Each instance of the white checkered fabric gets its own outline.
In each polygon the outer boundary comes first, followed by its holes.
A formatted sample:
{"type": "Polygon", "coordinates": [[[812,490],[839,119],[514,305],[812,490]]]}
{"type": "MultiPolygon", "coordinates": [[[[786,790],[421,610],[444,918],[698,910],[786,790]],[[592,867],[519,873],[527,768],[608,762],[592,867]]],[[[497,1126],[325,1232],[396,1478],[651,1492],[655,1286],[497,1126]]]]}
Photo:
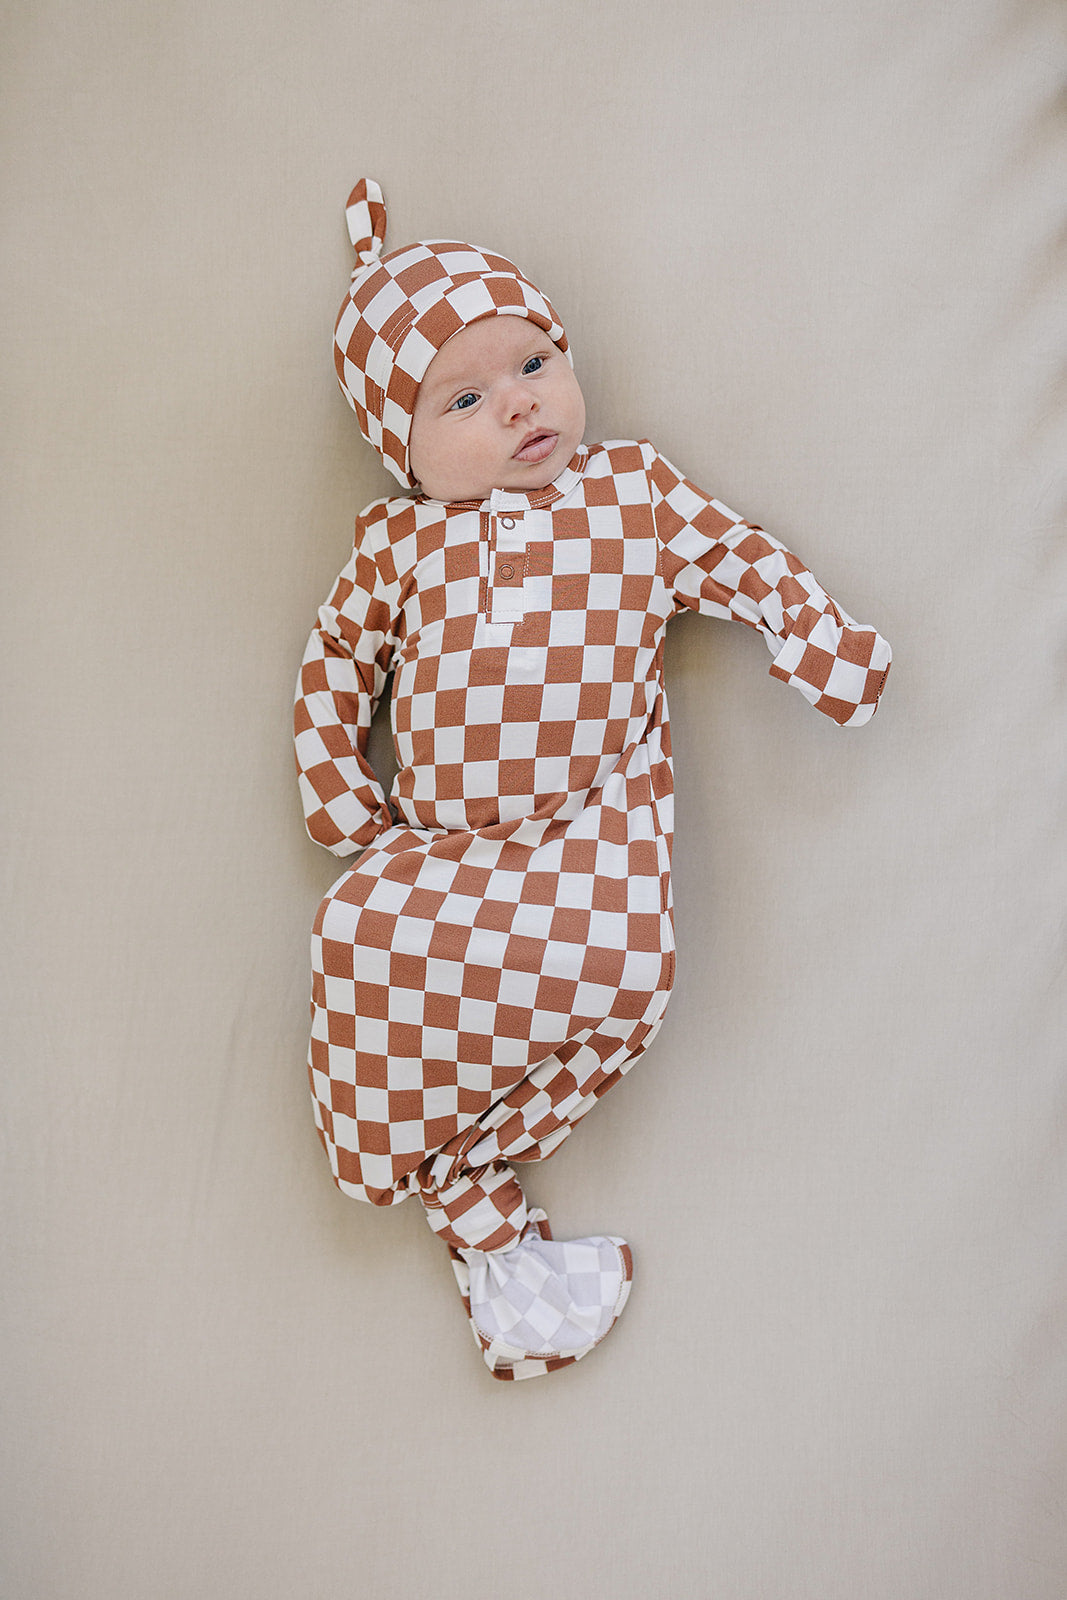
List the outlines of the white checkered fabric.
{"type": "Polygon", "coordinates": [[[552,1241],[543,1211],[533,1210],[521,1238],[508,1250],[489,1254],[473,1249],[453,1252],[453,1263],[474,1336],[489,1369],[497,1378],[524,1379],[580,1360],[601,1342],[620,1316],[629,1294],[632,1278],[632,1256],[626,1241],[605,1235],[560,1242],[552,1241]]]}
{"type": "Polygon", "coordinates": [[[774,659],[770,669],[841,726],[857,726],[873,715],[891,657],[884,639],[840,610],[789,550],[690,483],[647,442],[620,441],[581,450],[551,487],[532,496],[496,491],[483,503],[446,505],[420,498],[378,501],[359,518],[355,548],[309,639],[296,700],[296,751],[309,835],[336,854],[363,853],[327,894],[314,924],[310,1079],[318,1127],[341,1190],[383,1206],[420,1194],[433,1229],[455,1249],[504,1250],[522,1234],[528,1217],[511,1163],[545,1158],[647,1047],[662,1018],[675,970],[671,904],[672,773],[663,668],[664,628],[684,608],[743,622],[762,634],[774,659]],[[388,802],[365,757],[370,718],[390,673],[398,773],[388,802]]]}
{"type": "Polygon", "coordinates": [[[433,357],[450,336],[469,324],[496,314],[514,314],[536,322],[571,360],[565,330],[549,300],[507,258],[478,246],[451,240],[423,240],[381,256],[387,216],[379,186],[364,178],[354,187],[345,210],[358,262],[335,325],[335,365],[341,389],[354,410],[363,436],[381,455],[387,467],[404,487],[416,486],[410,471],[408,444],[416,393],[433,357]]]}

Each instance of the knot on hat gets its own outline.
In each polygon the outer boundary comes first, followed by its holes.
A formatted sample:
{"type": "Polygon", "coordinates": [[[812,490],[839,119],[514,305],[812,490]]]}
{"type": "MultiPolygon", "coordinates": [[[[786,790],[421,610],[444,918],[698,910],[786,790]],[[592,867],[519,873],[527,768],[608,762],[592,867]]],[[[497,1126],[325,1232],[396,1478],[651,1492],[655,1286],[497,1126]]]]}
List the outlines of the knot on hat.
{"type": "Polygon", "coordinates": [[[379,262],[384,241],[386,225],[386,211],[381,188],[373,179],[363,178],[357,182],[346,203],[346,220],[351,241],[357,253],[357,263],[353,273],[353,277],[379,262]]]}

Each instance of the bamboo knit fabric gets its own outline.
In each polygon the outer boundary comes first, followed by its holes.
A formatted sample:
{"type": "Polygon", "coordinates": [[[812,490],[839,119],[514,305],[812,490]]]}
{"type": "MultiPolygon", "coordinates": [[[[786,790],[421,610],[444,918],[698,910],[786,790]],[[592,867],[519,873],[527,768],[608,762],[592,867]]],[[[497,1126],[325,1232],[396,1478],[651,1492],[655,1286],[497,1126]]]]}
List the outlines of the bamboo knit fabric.
{"type": "Polygon", "coordinates": [[[362,852],[326,895],[314,923],[310,1075],[317,1126],[341,1191],[383,1206],[420,1194],[432,1227],[455,1249],[501,1250],[517,1240],[528,1219],[512,1164],[545,1158],[651,1043],[669,997],[674,967],[671,888],[672,776],[663,658],[666,623],[687,608],[757,628],[774,656],[770,671],[843,727],[872,717],[890,664],[890,648],[874,629],[854,622],[783,545],[689,482],[648,442],[616,441],[580,450],[551,486],[533,495],[496,491],[483,503],[444,504],[422,497],[379,500],[359,517],[353,554],[321,611],[302,664],[295,714],[297,762],[309,836],[340,856],[362,852]],[[389,804],[366,758],[369,724],[390,672],[397,773],[389,804]]]}

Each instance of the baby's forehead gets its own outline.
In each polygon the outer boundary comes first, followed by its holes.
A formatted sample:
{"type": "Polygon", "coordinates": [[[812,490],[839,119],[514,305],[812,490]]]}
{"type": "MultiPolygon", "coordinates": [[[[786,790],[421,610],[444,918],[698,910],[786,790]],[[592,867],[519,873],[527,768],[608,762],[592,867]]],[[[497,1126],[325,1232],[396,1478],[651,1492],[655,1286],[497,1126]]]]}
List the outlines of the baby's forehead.
{"type": "Polygon", "coordinates": [[[447,340],[433,358],[423,379],[423,387],[438,381],[447,381],[480,364],[513,359],[523,347],[552,342],[546,331],[528,317],[513,313],[499,312],[464,326],[447,340]]]}

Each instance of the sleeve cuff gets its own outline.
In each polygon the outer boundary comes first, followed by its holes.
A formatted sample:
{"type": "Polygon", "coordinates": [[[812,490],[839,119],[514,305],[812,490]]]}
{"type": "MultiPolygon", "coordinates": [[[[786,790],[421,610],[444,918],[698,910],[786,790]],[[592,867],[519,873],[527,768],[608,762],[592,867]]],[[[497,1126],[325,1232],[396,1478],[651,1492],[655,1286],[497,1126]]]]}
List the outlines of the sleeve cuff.
{"type": "Polygon", "coordinates": [[[859,727],[873,718],[893,658],[890,646],[872,627],[839,623],[831,614],[823,614],[806,637],[793,633],[781,645],[770,668],[770,675],[792,685],[818,710],[843,727],[859,727]]]}

